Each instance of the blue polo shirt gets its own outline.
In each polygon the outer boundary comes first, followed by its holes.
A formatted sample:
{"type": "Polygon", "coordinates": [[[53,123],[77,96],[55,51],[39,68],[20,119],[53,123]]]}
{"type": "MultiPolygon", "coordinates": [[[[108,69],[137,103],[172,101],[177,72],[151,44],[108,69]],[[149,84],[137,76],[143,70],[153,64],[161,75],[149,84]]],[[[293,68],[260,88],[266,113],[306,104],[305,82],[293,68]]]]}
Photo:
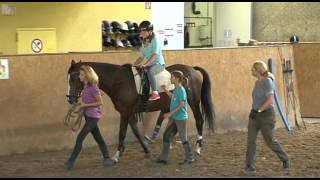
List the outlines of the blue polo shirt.
{"type": "Polygon", "coordinates": [[[162,54],[162,45],[156,37],[154,37],[151,41],[148,47],[144,47],[144,44],[142,44],[142,47],[140,49],[140,57],[144,59],[144,58],[148,60],[148,62],[153,53],[157,54],[156,60],[154,61],[152,65],[158,64],[163,65],[165,64],[163,55],[162,54]]]}
{"type": "Polygon", "coordinates": [[[184,87],[182,86],[181,86],[174,89],[173,94],[171,100],[170,107],[170,111],[172,111],[178,107],[181,100],[182,101],[184,102],[184,104],[183,108],[171,116],[171,119],[174,120],[185,121],[188,119],[187,106],[187,95],[184,87]]]}
{"type": "MultiPolygon", "coordinates": [[[[252,98],[253,100],[252,107],[254,110],[258,110],[260,107],[270,94],[274,95],[274,90],[275,88],[273,82],[270,78],[266,78],[260,82],[256,81],[255,85],[252,92],[252,98]]],[[[265,109],[267,109],[271,108],[275,105],[271,104],[265,109]]]]}

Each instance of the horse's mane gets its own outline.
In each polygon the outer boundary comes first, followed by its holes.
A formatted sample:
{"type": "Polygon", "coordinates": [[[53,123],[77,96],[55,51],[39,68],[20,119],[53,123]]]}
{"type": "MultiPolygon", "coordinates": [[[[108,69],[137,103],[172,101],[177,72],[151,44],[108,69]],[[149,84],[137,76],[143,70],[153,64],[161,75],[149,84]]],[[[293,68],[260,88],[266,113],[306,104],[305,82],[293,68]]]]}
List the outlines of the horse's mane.
{"type": "Polygon", "coordinates": [[[129,69],[131,69],[132,65],[133,64],[124,64],[121,66],[129,69]]]}

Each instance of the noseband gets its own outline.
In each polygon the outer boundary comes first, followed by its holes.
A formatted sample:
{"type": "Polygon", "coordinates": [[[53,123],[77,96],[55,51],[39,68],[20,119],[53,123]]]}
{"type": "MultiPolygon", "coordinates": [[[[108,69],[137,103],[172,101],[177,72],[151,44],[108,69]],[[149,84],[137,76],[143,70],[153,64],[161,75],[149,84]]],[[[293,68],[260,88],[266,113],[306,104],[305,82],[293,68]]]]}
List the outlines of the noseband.
{"type": "MultiPolygon", "coordinates": [[[[79,83],[79,81],[77,81],[74,83],[74,87],[75,87],[71,93],[72,94],[67,94],[66,97],[70,99],[70,98],[74,98],[78,99],[81,95],[81,91],[77,90],[77,87],[79,83]]],[[[69,74],[71,75],[70,76],[72,77],[76,75],[79,76],[76,74],[80,74],[77,72],[73,72],[69,74]]],[[[69,77],[68,79],[68,84],[69,82],[69,77]]]]}

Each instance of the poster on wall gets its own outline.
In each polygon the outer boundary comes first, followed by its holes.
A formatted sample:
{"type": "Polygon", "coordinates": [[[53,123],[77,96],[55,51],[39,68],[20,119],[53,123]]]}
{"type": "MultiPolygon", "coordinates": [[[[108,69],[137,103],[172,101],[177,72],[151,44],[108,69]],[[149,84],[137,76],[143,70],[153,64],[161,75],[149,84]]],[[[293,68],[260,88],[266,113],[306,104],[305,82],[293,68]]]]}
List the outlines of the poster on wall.
{"type": "Polygon", "coordinates": [[[0,79],[9,79],[9,68],[8,59],[0,59],[0,79]]]}
{"type": "Polygon", "coordinates": [[[163,42],[163,49],[166,50],[175,50],[184,49],[184,2],[152,2],[152,22],[154,26],[154,31],[159,40],[163,42]]]}

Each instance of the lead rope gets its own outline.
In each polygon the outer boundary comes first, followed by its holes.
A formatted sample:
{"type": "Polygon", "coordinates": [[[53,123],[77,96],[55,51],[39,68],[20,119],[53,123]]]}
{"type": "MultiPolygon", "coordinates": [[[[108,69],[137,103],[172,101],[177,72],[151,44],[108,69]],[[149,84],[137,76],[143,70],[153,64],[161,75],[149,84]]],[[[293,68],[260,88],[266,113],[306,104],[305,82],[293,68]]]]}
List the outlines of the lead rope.
{"type": "Polygon", "coordinates": [[[70,128],[74,132],[80,129],[81,124],[83,115],[83,109],[80,109],[79,106],[81,104],[75,103],[77,104],[72,105],[68,111],[64,119],[64,125],[70,128]]]}

